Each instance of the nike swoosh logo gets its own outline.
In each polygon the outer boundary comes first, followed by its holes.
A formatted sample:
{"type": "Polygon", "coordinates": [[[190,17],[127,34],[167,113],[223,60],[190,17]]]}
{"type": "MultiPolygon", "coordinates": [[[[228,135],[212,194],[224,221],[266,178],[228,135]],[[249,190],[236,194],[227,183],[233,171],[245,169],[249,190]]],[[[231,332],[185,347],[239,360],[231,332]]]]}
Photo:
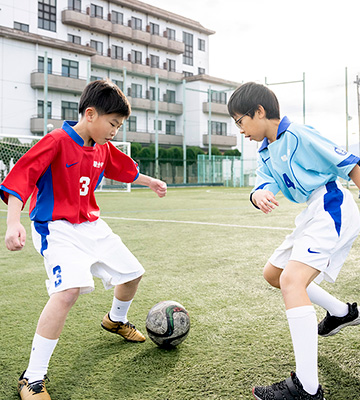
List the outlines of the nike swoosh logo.
{"type": "Polygon", "coordinates": [[[79,162],[77,162],[70,164],[66,164],[66,167],[69,168],[77,164],[79,162]]]}
{"type": "Polygon", "coordinates": [[[309,248],[308,247],[308,252],[314,254],[320,254],[320,252],[314,251],[313,251],[309,248]]]}

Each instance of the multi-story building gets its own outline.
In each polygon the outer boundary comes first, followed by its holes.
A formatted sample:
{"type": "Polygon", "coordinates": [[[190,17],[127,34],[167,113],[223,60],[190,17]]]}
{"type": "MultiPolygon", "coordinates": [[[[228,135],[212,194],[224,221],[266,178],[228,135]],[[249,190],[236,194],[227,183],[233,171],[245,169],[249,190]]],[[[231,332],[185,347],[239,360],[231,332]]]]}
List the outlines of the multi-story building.
{"type": "Polygon", "coordinates": [[[78,103],[81,92],[89,81],[107,77],[117,84],[129,98],[133,112],[122,132],[117,135],[118,140],[135,141],[147,145],[156,141],[160,145],[190,145],[199,146],[207,150],[210,144],[222,150],[240,147],[239,134],[228,114],[226,104],[229,96],[238,83],[209,76],[209,36],[216,32],[204,27],[198,22],[136,0],[0,0],[0,104],[0,135],[43,135],[49,127],[60,127],[63,119],[78,120],[78,103]]]}

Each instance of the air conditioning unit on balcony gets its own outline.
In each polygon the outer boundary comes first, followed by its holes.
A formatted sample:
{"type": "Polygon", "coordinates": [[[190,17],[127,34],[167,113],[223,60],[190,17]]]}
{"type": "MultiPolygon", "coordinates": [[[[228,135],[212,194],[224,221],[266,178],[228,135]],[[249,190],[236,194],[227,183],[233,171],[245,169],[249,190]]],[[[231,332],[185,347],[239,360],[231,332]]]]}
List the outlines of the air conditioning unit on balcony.
{"type": "Polygon", "coordinates": [[[167,34],[168,36],[167,31],[166,29],[163,33],[163,37],[167,38],[167,34]]]}
{"type": "Polygon", "coordinates": [[[148,90],[146,90],[146,99],[150,99],[150,91],[148,90]]]}
{"type": "Polygon", "coordinates": [[[128,61],[131,62],[132,61],[131,58],[131,53],[128,53],[128,61]]]}
{"type": "Polygon", "coordinates": [[[86,7],[86,14],[89,15],[90,15],[90,7],[86,7]]]}
{"type": "Polygon", "coordinates": [[[146,58],[146,65],[149,66],[150,66],[150,58],[146,58]]]}
{"type": "Polygon", "coordinates": [[[150,33],[150,25],[147,25],[146,28],[146,32],[150,33]]]}
{"type": "Polygon", "coordinates": [[[110,57],[111,57],[111,48],[108,48],[107,52],[107,56],[110,57]]]}
{"type": "Polygon", "coordinates": [[[127,96],[130,97],[131,97],[131,87],[128,87],[127,90],[127,96]]]}
{"type": "Polygon", "coordinates": [[[163,69],[166,70],[167,70],[167,62],[164,62],[163,65],[163,69]]]}

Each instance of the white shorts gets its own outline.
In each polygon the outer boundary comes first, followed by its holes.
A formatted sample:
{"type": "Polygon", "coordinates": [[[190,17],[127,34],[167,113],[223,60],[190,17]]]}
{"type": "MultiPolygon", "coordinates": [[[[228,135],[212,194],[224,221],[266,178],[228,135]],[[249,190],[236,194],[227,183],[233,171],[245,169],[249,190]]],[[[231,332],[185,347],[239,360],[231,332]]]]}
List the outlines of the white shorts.
{"type": "Polygon", "coordinates": [[[71,288],[80,288],[80,293],[88,293],[94,290],[94,283],[93,276],[101,279],[105,288],[109,289],[115,285],[122,284],[142,276],[145,271],[141,264],[123,243],[118,235],[114,234],[109,226],[103,220],[99,219],[93,222],[86,222],[79,224],[72,224],[65,220],[60,220],[43,223],[32,222],[32,237],[35,248],[43,257],[48,278],[46,284],[49,295],[71,288]]]}
{"type": "Polygon", "coordinates": [[[269,259],[269,263],[284,270],[289,260],[302,262],[322,272],[314,279],[319,284],[323,279],[334,283],[353,243],[360,231],[360,220],[359,209],[350,192],[338,182],[331,182],[315,190],[307,201],[308,206],[295,220],[296,228],[275,251],[269,259]]]}

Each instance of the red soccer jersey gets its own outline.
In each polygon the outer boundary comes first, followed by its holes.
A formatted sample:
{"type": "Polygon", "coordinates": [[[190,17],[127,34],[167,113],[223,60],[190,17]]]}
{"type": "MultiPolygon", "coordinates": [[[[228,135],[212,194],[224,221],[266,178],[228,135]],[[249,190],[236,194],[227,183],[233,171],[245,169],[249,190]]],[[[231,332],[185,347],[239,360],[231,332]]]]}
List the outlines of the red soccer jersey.
{"type": "Polygon", "coordinates": [[[20,158],[0,186],[0,196],[7,203],[9,194],[13,194],[25,204],[31,194],[30,211],[30,218],[34,221],[43,222],[64,219],[72,223],[80,223],[98,219],[100,211],[96,201],[94,192],[104,176],[111,179],[127,183],[133,182],[139,175],[137,165],[133,160],[110,143],[102,145],[96,144],[92,147],[83,146],[84,142],[72,127],[76,122],[65,121],[61,129],[57,129],[48,134],[20,158]]]}

